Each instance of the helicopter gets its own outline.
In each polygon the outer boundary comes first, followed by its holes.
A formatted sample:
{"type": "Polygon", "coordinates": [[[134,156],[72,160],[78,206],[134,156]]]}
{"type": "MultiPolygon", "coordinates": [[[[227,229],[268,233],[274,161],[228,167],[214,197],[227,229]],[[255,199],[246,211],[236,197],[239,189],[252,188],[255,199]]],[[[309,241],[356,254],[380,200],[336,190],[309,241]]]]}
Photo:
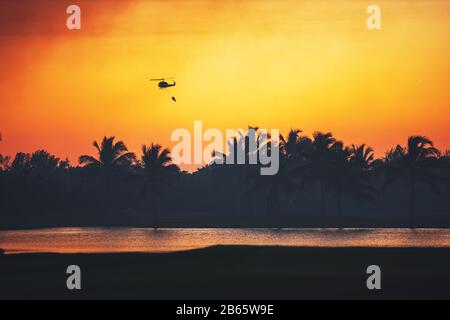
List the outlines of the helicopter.
{"type": "MultiPolygon", "coordinates": [[[[170,80],[175,78],[173,77],[169,77],[171,78],[164,78],[150,79],[150,81],[159,81],[158,86],[161,89],[168,89],[169,87],[173,87],[177,84],[176,83],[174,80],[173,83],[169,83],[165,80],[170,80]]],[[[171,99],[175,102],[176,102],[176,98],[173,96],[171,96],[171,99]]]]}

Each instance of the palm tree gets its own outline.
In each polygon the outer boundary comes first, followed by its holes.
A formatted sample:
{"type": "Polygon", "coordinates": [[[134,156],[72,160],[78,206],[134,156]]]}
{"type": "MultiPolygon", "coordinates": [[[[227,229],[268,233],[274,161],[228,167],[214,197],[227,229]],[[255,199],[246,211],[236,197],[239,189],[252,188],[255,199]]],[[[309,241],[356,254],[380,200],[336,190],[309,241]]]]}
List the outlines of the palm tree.
{"type": "Polygon", "coordinates": [[[433,170],[441,166],[445,163],[439,160],[439,150],[435,148],[431,140],[424,136],[409,136],[407,146],[403,147],[399,145],[394,149],[390,150],[387,154],[384,160],[384,164],[383,168],[386,175],[386,180],[383,186],[383,189],[396,181],[401,180],[406,182],[409,187],[409,214],[411,226],[414,228],[416,191],[415,186],[419,184],[427,185],[433,192],[439,192],[439,183],[449,184],[449,180],[436,174],[433,170]]]}
{"type": "Polygon", "coordinates": [[[332,164],[332,169],[328,181],[329,188],[334,191],[336,195],[338,216],[342,216],[342,197],[347,194],[354,198],[370,201],[374,201],[374,195],[378,190],[366,182],[371,174],[370,165],[373,161],[374,157],[373,150],[369,147],[365,147],[365,145],[357,146],[353,145],[350,147],[344,148],[342,143],[338,142],[333,145],[331,150],[333,155],[332,164]]]}
{"type": "Polygon", "coordinates": [[[347,149],[350,154],[350,160],[351,162],[362,170],[370,170],[375,160],[374,155],[374,150],[370,147],[369,147],[364,144],[360,145],[361,146],[355,145],[354,144],[351,146],[347,148],[349,149],[347,149]]]}
{"type": "Polygon", "coordinates": [[[244,189],[246,182],[245,178],[251,175],[253,170],[260,162],[260,155],[265,152],[265,147],[270,146],[270,135],[259,131],[259,127],[248,126],[247,132],[238,132],[238,136],[234,137],[227,141],[228,153],[224,153],[219,151],[214,152],[215,159],[219,160],[219,163],[224,164],[216,168],[216,176],[223,182],[229,182],[234,194],[232,198],[235,216],[239,214],[240,210],[242,196],[246,193],[244,189]],[[250,164],[252,158],[256,163],[250,164]],[[231,163],[226,162],[231,160],[231,163]]]}
{"type": "Polygon", "coordinates": [[[326,133],[318,132],[313,132],[313,140],[302,140],[305,155],[304,156],[306,160],[306,164],[301,166],[297,169],[297,173],[309,180],[317,181],[319,185],[321,206],[321,215],[325,217],[325,193],[327,185],[332,169],[332,154],[331,150],[336,142],[337,143],[336,139],[333,137],[331,132],[326,133]]]}
{"type": "Polygon", "coordinates": [[[165,187],[167,187],[174,178],[178,177],[179,171],[179,167],[176,165],[171,163],[172,159],[170,156],[170,152],[168,149],[164,149],[159,145],[153,143],[149,146],[142,145],[142,164],[144,171],[144,184],[142,190],[142,196],[150,190],[151,197],[152,213],[155,230],[158,226],[157,203],[157,198],[162,198],[165,187]]]}
{"type": "Polygon", "coordinates": [[[252,173],[248,176],[253,182],[249,190],[244,195],[249,195],[256,194],[260,192],[266,195],[266,203],[267,215],[274,214],[275,216],[279,216],[281,212],[280,210],[283,196],[289,195],[296,191],[306,191],[303,185],[296,176],[295,171],[295,163],[289,160],[285,155],[280,158],[279,170],[277,174],[273,175],[260,175],[259,169],[253,167],[252,173]]]}
{"type": "Polygon", "coordinates": [[[115,137],[107,137],[105,136],[102,141],[101,146],[94,140],[93,145],[97,150],[98,154],[98,158],[93,157],[88,155],[83,155],[79,157],[79,162],[80,164],[90,168],[103,169],[109,171],[115,168],[122,166],[129,165],[135,158],[135,153],[129,152],[123,141],[114,142],[115,137]]]}
{"type": "Polygon", "coordinates": [[[86,168],[94,170],[101,173],[101,177],[102,189],[105,195],[99,199],[101,205],[105,207],[105,208],[109,206],[110,199],[115,197],[113,195],[117,190],[112,180],[114,174],[118,173],[117,169],[126,167],[131,165],[131,164],[135,159],[135,153],[129,152],[123,141],[114,142],[115,136],[107,137],[105,136],[102,141],[100,147],[96,140],[93,144],[99,154],[97,158],[87,155],[83,155],[79,157],[79,163],[86,168]]]}
{"type": "Polygon", "coordinates": [[[299,147],[298,149],[299,138],[300,139],[299,135],[302,131],[299,129],[291,129],[288,133],[286,137],[286,138],[282,135],[280,133],[280,149],[281,153],[289,158],[298,156],[299,147]]]}

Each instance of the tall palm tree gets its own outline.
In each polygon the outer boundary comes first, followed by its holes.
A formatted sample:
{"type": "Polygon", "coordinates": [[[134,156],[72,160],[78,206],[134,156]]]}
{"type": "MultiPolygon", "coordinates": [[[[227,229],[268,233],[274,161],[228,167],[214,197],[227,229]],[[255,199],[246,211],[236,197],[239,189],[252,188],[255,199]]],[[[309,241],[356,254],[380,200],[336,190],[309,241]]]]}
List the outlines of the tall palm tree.
{"type": "Polygon", "coordinates": [[[284,136],[280,134],[280,149],[281,153],[289,158],[296,157],[298,154],[299,148],[298,144],[300,139],[299,135],[302,131],[299,129],[291,129],[288,133],[286,137],[286,139],[284,136]]]}
{"type": "Polygon", "coordinates": [[[142,196],[149,192],[151,196],[151,203],[154,227],[157,228],[159,221],[157,211],[157,198],[161,198],[163,196],[164,190],[174,178],[178,177],[179,173],[179,167],[176,165],[171,163],[172,159],[170,155],[170,151],[167,149],[163,149],[160,145],[152,143],[150,146],[142,145],[142,164],[144,171],[144,184],[142,190],[142,196]]]}
{"type": "Polygon", "coordinates": [[[123,141],[114,142],[115,137],[107,137],[105,136],[101,142],[101,146],[94,140],[93,145],[97,150],[98,154],[97,158],[87,155],[83,155],[79,157],[79,163],[87,167],[100,169],[104,169],[108,171],[114,168],[130,164],[135,158],[135,153],[129,152],[126,146],[123,141]]]}
{"type": "Polygon", "coordinates": [[[270,135],[262,133],[258,127],[248,126],[248,130],[244,132],[239,131],[237,136],[232,138],[227,141],[227,153],[216,151],[214,154],[219,163],[224,164],[217,168],[216,175],[221,181],[230,184],[230,188],[234,194],[232,198],[234,210],[234,214],[238,215],[240,211],[242,196],[246,193],[244,188],[247,181],[245,178],[252,174],[253,170],[257,167],[260,162],[260,157],[263,152],[268,152],[264,149],[270,145],[270,135]],[[256,160],[256,164],[249,164],[252,158],[256,160]],[[232,163],[227,163],[230,159],[232,163]]]}
{"type": "Polygon", "coordinates": [[[374,196],[378,191],[368,183],[368,178],[371,173],[370,169],[370,165],[374,157],[372,149],[364,145],[358,146],[354,146],[344,148],[342,143],[338,142],[333,145],[331,150],[333,157],[331,166],[333,166],[328,179],[328,187],[336,193],[337,209],[338,216],[342,216],[342,199],[346,194],[354,198],[370,201],[374,201],[374,196]]]}
{"type": "Polygon", "coordinates": [[[101,178],[103,196],[99,200],[100,205],[106,208],[110,205],[110,199],[114,198],[114,194],[117,190],[112,180],[115,173],[119,173],[117,169],[126,167],[131,165],[131,164],[135,159],[135,153],[129,152],[123,141],[114,142],[115,136],[109,137],[104,136],[100,146],[95,140],[92,145],[96,148],[98,154],[97,158],[87,155],[83,155],[79,157],[79,163],[86,168],[95,170],[101,174],[100,180],[101,178]]]}
{"type": "Polygon", "coordinates": [[[370,147],[366,146],[365,144],[359,145],[354,145],[353,143],[353,145],[347,148],[347,150],[350,154],[350,160],[354,165],[358,167],[362,170],[370,170],[375,160],[374,154],[374,150],[370,147]]]}
{"type": "Polygon", "coordinates": [[[302,141],[307,147],[307,152],[305,156],[306,160],[306,164],[298,168],[297,172],[308,179],[315,181],[319,184],[321,208],[321,215],[325,217],[325,194],[327,185],[332,169],[332,151],[333,145],[337,143],[331,132],[326,133],[318,132],[313,132],[313,139],[309,141],[302,141]]]}
{"type": "Polygon", "coordinates": [[[303,184],[300,182],[295,173],[295,163],[289,160],[286,156],[281,156],[278,173],[274,175],[260,175],[259,169],[255,168],[248,176],[252,183],[249,190],[244,194],[248,196],[260,193],[265,194],[267,215],[272,214],[276,216],[281,214],[282,197],[291,194],[296,191],[306,191],[303,184]]]}
{"type": "Polygon", "coordinates": [[[403,147],[399,145],[394,149],[390,150],[387,154],[384,160],[384,164],[383,168],[386,175],[386,180],[383,186],[383,189],[396,181],[401,180],[407,183],[409,187],[409,214],[411,226],[414,228],[416,192],[416,184],[422,184],[428,186],[435,192],[439,192],[439,184],[445,184],[449,185],[449,180],[436,174],[433,170],[441,166],[443,162],[439,161],[439,150],[435,148],[431,140],[424,136],[409,136],[407,146],[403,147]]]}
{"type": "Polygon", "coordinates": [[[230,160],[232,162],[229,164],[249,164],[252,157],[256,159],[256,163],[259,163],[259,156],[263,149],[270,140],[270,134],[264,134],[260,131],[258,127],[248,126],[248,130],[245,132],[238,131],[238,135],[232,138],[227,141],[227,147],[229,153],[225,154],[219,151],[215,151],[215,156],[224,163],[230,160]]]}

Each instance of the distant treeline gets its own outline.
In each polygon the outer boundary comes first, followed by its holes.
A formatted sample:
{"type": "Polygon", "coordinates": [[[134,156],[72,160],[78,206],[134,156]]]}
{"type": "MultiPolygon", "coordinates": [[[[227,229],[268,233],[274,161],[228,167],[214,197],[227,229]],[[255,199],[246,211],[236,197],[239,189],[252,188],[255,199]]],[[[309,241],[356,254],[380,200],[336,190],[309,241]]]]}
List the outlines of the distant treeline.
{"type": "MultiPolygon", "coordinates": [[[[129,152],[124,142],[116,141],[114,137],[105,137],[100,143],[94,142],[95,156],[80,155],[78,165],[72,166],[68,160],[62,160],[42,149],[30,154],[18,152],[13,158],[0,155],[0,228],[17,227],[37,227],[57,225],[146,225],[157,226],[166,219],[188,219],[201,216],[244,218],[257,220],[264,217],[279,218],[297,216],[337,217],[346,216],[405,216],[413,226],[416,215],[450,215],[450,154],[436,149],[432,141],[423,136],[410,136],[404,146],[399,145],[387,151],[384,157],[376,159],[372,149],[364,144],[347,146],[330,133],[316,132],[310,137],[302,134],[300,130],[293,130],[279,139],[280,165],[278,174],[271,176],[260,176],[260,164],[209,164],[189,174],[171,162],[170,151],[156,144],[142,147],[140,155],[129,152]]],[[[235,156],[238,148],[249,158],[253,152],[258,153],[268,139],[253,129],[228,142],[230,152],[235,156]],[[250,151],[249,145],[257,145],[256,149],[250,151]]]]}

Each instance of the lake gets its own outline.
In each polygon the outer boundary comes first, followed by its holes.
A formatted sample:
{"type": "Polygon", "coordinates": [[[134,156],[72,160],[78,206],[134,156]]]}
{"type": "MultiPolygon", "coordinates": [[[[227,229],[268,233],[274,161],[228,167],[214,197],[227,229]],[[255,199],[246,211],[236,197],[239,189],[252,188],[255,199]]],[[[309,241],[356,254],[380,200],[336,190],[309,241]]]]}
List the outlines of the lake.
{"type": "Polygon", "coordinates": [[[331,247],[450,247],[450,229],[294,229],[273,230],[269,229],[163,229],[157,230],[142,228],[53,228],[49,229],[9,231],[0,231],[0,248],[5,249],[7,253],[22,253],[41,252],[64,253],[99,253],[122,252],[172,252],[206,247],[216,245],[257,245],[280,246],[331,247]]]}

